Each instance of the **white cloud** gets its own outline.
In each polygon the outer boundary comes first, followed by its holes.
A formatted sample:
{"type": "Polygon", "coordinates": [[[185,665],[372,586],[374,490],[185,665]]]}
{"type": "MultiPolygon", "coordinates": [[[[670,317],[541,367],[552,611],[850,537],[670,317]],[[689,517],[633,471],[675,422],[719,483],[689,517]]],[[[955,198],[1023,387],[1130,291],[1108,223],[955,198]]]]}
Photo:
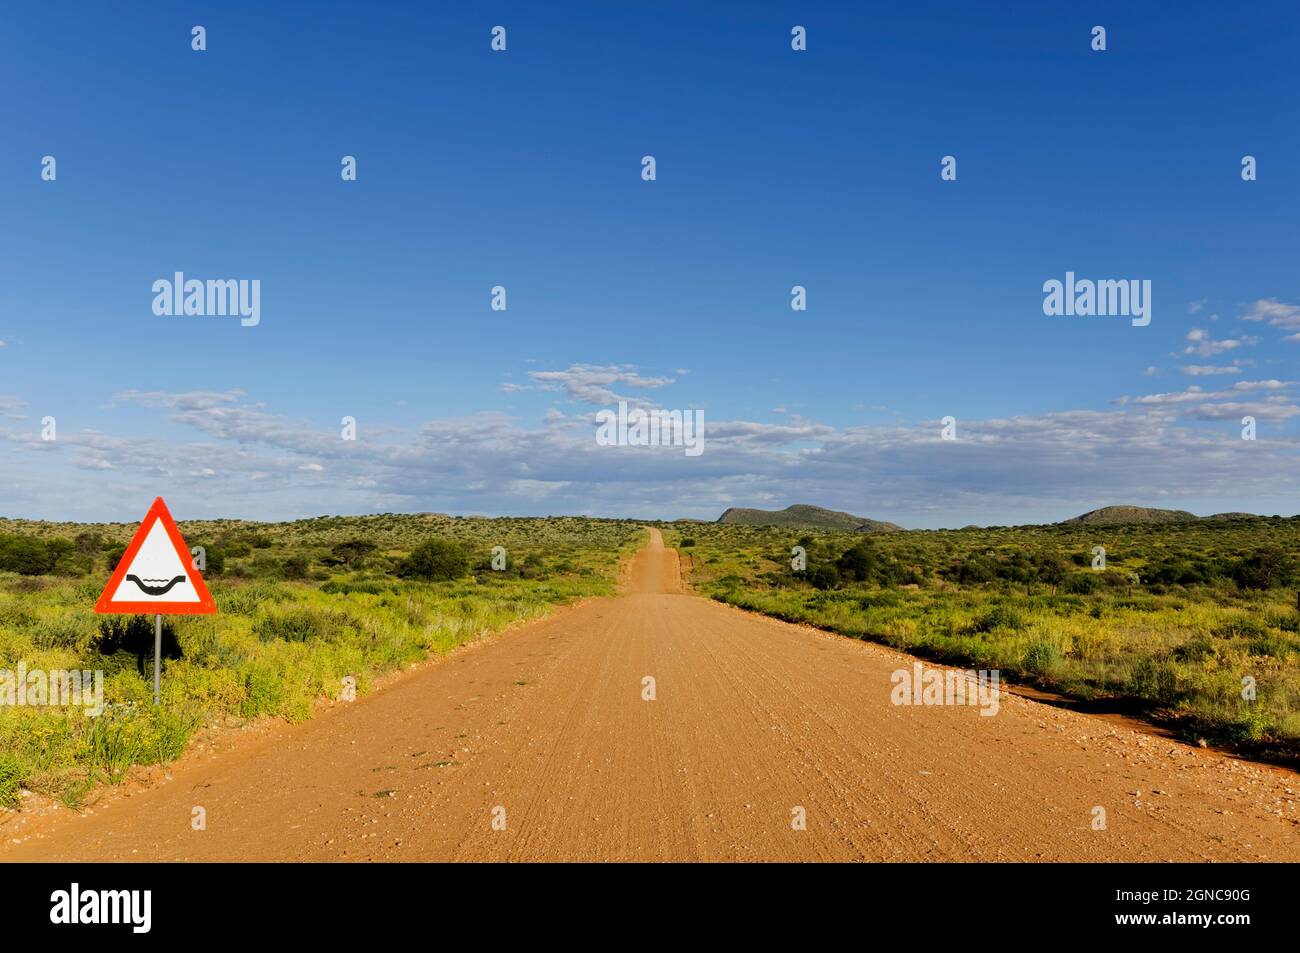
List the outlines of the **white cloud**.
{"type": "MultiPolygon", "coordinates": [[[[188,515],[267,518],[387,510],[499,513],[562,512],[620,516],[713,518],[729,504],[770,505],[806,501],[913,524],[926,520],[959,523],[1026,518],[1031,509],[1069,515],[1094,499],[1148,499],[1154,486],[1181,498],[1235,498],[1245,509],[1254,494],[1274,499],[1300,495],[1299,443],[1294,437],[1259,440],[1244,457],[1238,433],[1222,424],[1250,414],[1261,420],[1287,421],[1300,413],[1287,395],[1291,382],[1259,379],[1212,391],[1195,386],[1179,391],[1119,398],[1113,410],[1082,410],[988,420],[962,419],[955,442],[939,439],[939,422],[838,428],[792,414],[778,423],[706,418],[704,455],[687,459],[679,448],[600,447],[590,413],[567,416],[552,407],[533,425],[494,411],[424,422],[412,432],[375,424],[363,427],[357,441],[343,441],[333,421],[301,422],[274,413],[236,391],[126,392],[116,399],[156,412],[191,432],[188,440],[63,429],[55,445],[24,429],[0,433],[16,452],[0,454],[0,484],[6,485],[9,514],[91,519],[139,517],[135,510],[160,493],[188,515]]],[[[564,372],[541,372],[545,381],[566,393],[655,381],[631,370],[575,365],[564,372]]]]}
{"type": "Polygon", "coordinates": [[[656,389],[675,383],[674,378],[642,376],[632,365],[616,365],[604,366],[584,364],[575,364],[562,371],[529,371],[528,375],[540,390],[563,390],[571,401],[595,405],[608,406],[625,400],[635,404],[642,402],[637,398],[623,395],[613,390],[612,385],[623,385],[630,388],[643,389],[656,389]]]}
{"type": "Polygon", "coordinates": [[[27,402],[13,396],[0,395],[0,418],[12,420],[21,420],[26,419],[26,415],[22,412],[28,407],[27,402]]]}
{"type": "Polygon", "coordinates": [[[1230,350],[1234,350],[1244,345],[1250,346],[1258,343],[1259,338],[1251,336],[1243,336],[1238,339],[1232,339],[1214,340],[1208,331],[1199,328],[1189,331],[1185,339],[1191,343],[1182,352],[1187,355],[1196,354],[1202,357],[1212,357],[1230,350]]]}
{"type": "Polygon", "coordinates": [[[1246,403],[1228,402],[1226,403],[1201,405],[1193,409],[1188,416],[1200,420],[1235,420],[1247,415],[1253,416],[1259,419],[1283,420],[1300,415],[1300,407],[1288,404],[1274,403],[1246,403]]]}
{"type": "Polygon", "coordinates": [[[1265,321],[1272,326],[1287,329],[1295,329],[1300,328],[1300,306],[1281,302],[1275,298],[1259,299],[1251,306],[1251,310],[1242,317],[1247,321],[1265,321]]]}
{"type": "Polygon", "coordinates": [[[1233,385],[1233,389],[1237,391],[1280,390],[1294,386],[1294,382],[1286,382],[1273,379],[1268,380],[1252,381],[1241,381],[1237,382],[1233,385]]]}

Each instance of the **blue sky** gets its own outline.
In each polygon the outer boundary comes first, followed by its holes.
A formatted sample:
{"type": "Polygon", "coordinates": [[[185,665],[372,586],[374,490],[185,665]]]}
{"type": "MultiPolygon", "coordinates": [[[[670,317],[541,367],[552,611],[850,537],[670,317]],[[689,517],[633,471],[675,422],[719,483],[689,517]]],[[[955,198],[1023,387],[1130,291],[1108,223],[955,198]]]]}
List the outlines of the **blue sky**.
{"type": "Polygon", "coordinates": [[[1294,4],[1180,4],[1178,15],[1128,4],[622,4],[174,3],[147,14],[128,4],[49,4],[4,10],[0,38],[6,146],[0,150],[0,203],[6,225],[0,276],[0,516],[135,520],[160,493],[180,518],[406,511],[714,518],[723,508],[812,502],[918,527],[1056,520],[1108,502],[1294,514],[1300,488],[1300,317],[1300,141],[1294,4]],[[592,414],[621,397],[671,409],[704,408],[706,450],[596,446],[592,414]],[[153,315],[151,283],[178,271],[190,277],[260,279],[262,323],[247,329],[231,318],[153,315]],[[1065,275],[1152,280],[1152,322],[1043,315],[1042,283],[1065,275]],[[792,285],[808,288],[808,311],[790,310],[792,285]],[[944,415],[958,418],[958,440],[937,439],[944,415]],[[357,157],[358,181],[340,180],[341,156],[357,157]],[[508,311],[489,309],[490,288],[507,287],[508,311]],[[808,28],[808,51],[790,50],[793,25],[808,28]],[[1258,417],[1258,440],[1240,439],[1243,414],[1258,417]],[[957,157],[957,181],[939,180],[942,156],[957,157]],[[358,419],[358,441],[339,439],[342,416],[358,419]],[[641,181],[640,158],[655,155],[658,180],[641,181]],[[496,24],[507,27],[507,52],[488,48],[496,24]],[[1258,158],[1258,181],[1240,179],[1245,154],[1258,158]],[[1092,26],[1107,27],[1107,51],[1090,49],[1092,26]],[[57,158],[57,181],[40,180],[42,156],[57,158]],[[190,50],[193,25],[207,28],[207,51],[190,50]],[[44,416],[57,418],[57,440],[39,439],[44,416]]]}

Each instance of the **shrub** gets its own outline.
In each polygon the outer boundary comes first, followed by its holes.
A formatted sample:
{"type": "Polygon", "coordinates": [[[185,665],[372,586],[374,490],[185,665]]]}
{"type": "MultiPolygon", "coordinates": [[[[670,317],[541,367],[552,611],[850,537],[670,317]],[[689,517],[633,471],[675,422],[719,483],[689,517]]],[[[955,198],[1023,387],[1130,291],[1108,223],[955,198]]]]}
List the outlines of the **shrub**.
{"type": "Polygon", "coordinates": [[[1294,650],[1293,642],[1281,633],[1267,632],[1267,633],[1253,637],[1248,644],[1249,652],[1255,656],[1268,656],[1284,661],[1288,659],[1294,650]]]}
{"type": "Polygon", "coordinates": [[[1101,587],[1102,583],[1095,573],[1073,573],[1066,578],[1064,588],[1067,593],[1081,595],[1094,593],[1101,587]]]}
{"type": "Polygon", "coordinates": [[[1150,656],[1143,656],[1133,667],[1130,682],[1130,690],[1133,695],[1167,704],[1176,700],[1178,696],[1178,673],[1169,661],[1150,656]]]}
{"type": "Polygon", "coordinates": [[[336,641],[357,631],[358,625],[351,615],[341,611],[317,609],[308,607],[267,613],[258,617],[253,626],[253,633],[264,642],[277,639],[292,642],[304,642],[314,639],[325,641],[336,641]]]}
{"type": "Polygon", "coordinates": [[[1174,650],[1173,657],[1178,661],[1190,663],[1198,663],[1216,655],[1216,647],[1211,637],[1199,634],[1174,650]]]}
{"type": "Polygon", "coordinates": [[[841,582],[839,574],[835,566],[830,564],[821,563],[810,567],[807,572],[807,579],[817,590],[827,590],[837,588],[841,582]]]}
{"type": "Polygon", "coordinates": [[[1030,643],[1026,651],[1024,662],[1024,670],[1036,674],[1048,674],[1059,662],[1061,658],[1061,651],[1054,641],[1040,638],[1030,643]]]}
{"type": "Polygon", "coordinates": [[[463,576],[469,571],[470,562],[467,554],[458,544],[445,540],[433,539],[418,545],[407,559],[403,560],[399,567],[398,574],[404,577],[428,581],[452,580],[463,576]]]}
{"type": "Polygon", "coordinates": [[[873,576],[878,566],[878,561],[873,549],[866,542],[856,544],[841,555],[837,561],[836,565],[839,575],[843,578],[855,581],[866,581],[873,576]]]}
{"type": "Polygon", "coordinates": [[[1225,638],[1240,637],[1259,637],[1267,634],[1268,626],[1260,619],[1252,615],[1242,615],[1227,619],[1213,628],[1212,633],[1215,637],[1225,638]]]}
{"type": "MultiPolygon", "coordinates": [[[[141,675],[145,675],[145,660],[153,658],[155,647],[155,619],[142,615],[128,616],[110,615],[100,620],[100,630],[96,648],[101,655],[110,656],[120,652],[125,652],[136,655],[138,668],[141,675]]],[[[161,656],[164,660],[180,659],[183,654],[174,629],[170,621],[164,618],[162,627],[161,656]]]]}
{"type": "Polygon", "coordinates": [[[280,574],[284,579],[295,580],[305,579],[309,571],[309,564],[306,558],[298,556],[285,559],[280,566],[280,574]]]}
{"type": "Polygon", "coordinates": [[[1235,563],[1231,571],[1231,576],[1240,588],[1262,590],[1291,584],[1295,577],[1295,571],[1291,560],[1280,547],[1272,546],[1262,548],[1235,563]]]}
{"type": "Polygon", "coordinates": [[[1009,606],[997,605],[976,620],[973,627],[974,632],[990,632],[996,629],[1020,630],[1025,624],[1023,617],[1009,606]]]}
{"type": "Polygon", "coordinates": [[[361,593],[375,595],[382,594],[392,590],[401,583],[386,582],[374,580],[330,580],[320,587],[321,593],[344,595],[354,593],[361,593]]]}
{"type": "Polygon", "coordinates": [[[0,754],[0,806],[7,807],[13,807],[17,805],[19,791],[23,781],[25,772],[22,764],[15,754],[4,752],[0,754]]]}
{"type": "Polygon", "coordinates": [[[988,583],[998,576],[998,567],[995,561],[990,557],[982,555],[977,555],[968,558],[946,573],[959,583],[965,585],[988,583]]]}
{"type": "Polygon", "coordinates": [[[25,575],[42,575],[51,572],[62,553],[53,549],[43,541],[35,538],[16,536],[0,536],[0,570],[5,570],[25,575]]]}

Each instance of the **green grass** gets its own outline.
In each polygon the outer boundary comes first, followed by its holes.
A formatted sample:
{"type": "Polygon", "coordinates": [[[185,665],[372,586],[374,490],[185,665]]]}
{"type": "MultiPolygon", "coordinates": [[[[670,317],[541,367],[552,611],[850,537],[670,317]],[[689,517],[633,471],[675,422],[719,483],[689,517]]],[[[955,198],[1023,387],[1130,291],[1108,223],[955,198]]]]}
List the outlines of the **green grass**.
{"type": "Polygon", "coordinates": [[[78,804],[99,784],[121,782],[134,765],[165,764],[179,756],[200,727],[272,717],[298,721],[309,718],[317,701],[340,696],[345,675],[355,677],[359,696],[368,692],[376,678],[584,597],[614,593],[619,560],[644,542],[645,532],[634,522],[569,518],[499,519],[380,515],[267,524],[221,521],[180,524],[187,542],[220,554],[220,571],[211,563],[205,576],[220,611],[212,617],[168,617],[182,656],[164,662],[161,708],[152,706],[152,663],[141,674],[134,654],[99,655],[100,619],[90,610],[110,572],[113,556],[129,539],[134,527],[0,521],[0,533],[69,540],[95,535],[97,546],[83,545],[78,561],[64,561],[65,575],[26,575],[0,571],[0,669],[103,669],[107,712],[95,719],[81,709],[0,706],[0,806],[17,807],[23,788],[78,804]],[[472,569],[460,579],[423,583],[397,576],[404,558],[420,543],[433,538],[457,542],[467,551],[472,569]],[[511,563],[504,573],[488,569],[492,546],[505,546],[511,563]],[[339,545],[358,540],[374,544],[349,550],[350,562],[338,562],[339,545]]]}

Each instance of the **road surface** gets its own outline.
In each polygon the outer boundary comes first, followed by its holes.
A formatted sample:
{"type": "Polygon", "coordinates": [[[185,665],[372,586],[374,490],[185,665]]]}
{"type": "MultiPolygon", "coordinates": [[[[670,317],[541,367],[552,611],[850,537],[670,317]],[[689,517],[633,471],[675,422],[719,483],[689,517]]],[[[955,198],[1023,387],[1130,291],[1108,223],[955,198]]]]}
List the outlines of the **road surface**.
{"type": "Polygon", "coordinates": [[[997,715],[983,718],[976,707],[892,705],[890,674],[915,660],[885,648],[760,617],[683,592],[676,553],[652,529],[650,543],[630,562],[622,595],[587,602],[428,664],[354,704],[340,703],[304,725],[276,727],[257,740],[211,756],[186,756],[166,782],[103,802],[89,816],[63,815],[1,836],[0,860],[903,860],[1300,860],[1300,776],[1281,769],[1242,762],[1022,698],[1003,695],[997,715]],[[195,807],[206,810],[206,830],[192,829],[195,807]],[[646,676],[654,679],[654,700],[643,700],[646,676]]]}

